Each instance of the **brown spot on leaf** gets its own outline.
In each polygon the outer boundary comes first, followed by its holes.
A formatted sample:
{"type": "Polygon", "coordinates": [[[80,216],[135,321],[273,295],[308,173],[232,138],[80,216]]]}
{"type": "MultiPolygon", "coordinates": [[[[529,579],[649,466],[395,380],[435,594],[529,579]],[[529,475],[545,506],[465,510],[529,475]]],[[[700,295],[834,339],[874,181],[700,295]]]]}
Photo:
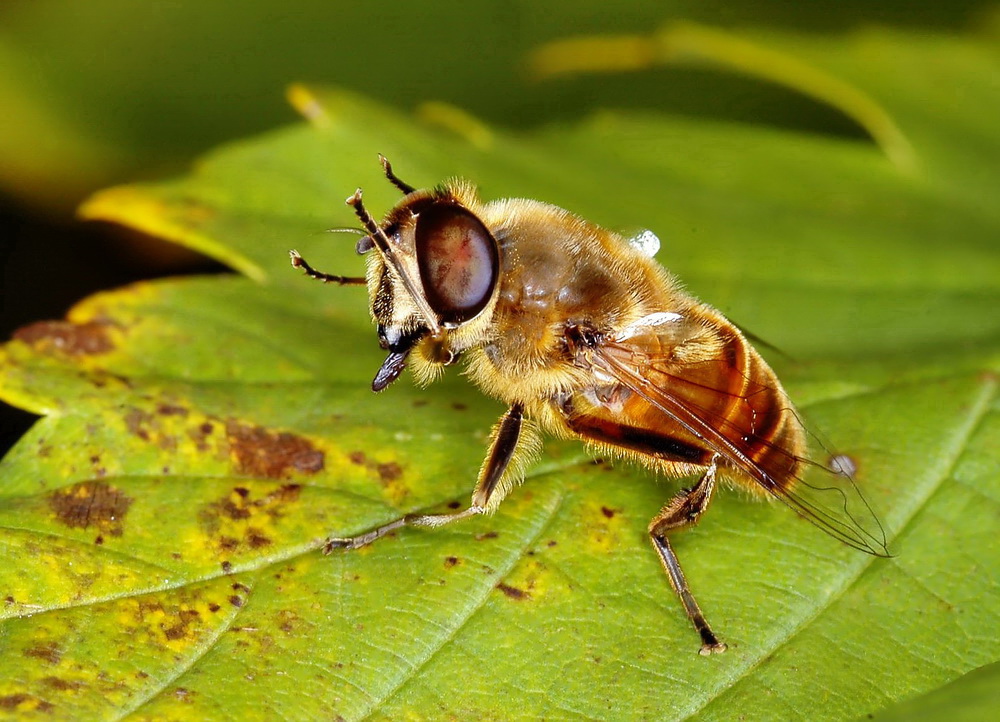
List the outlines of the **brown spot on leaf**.
{"type": "Polygon", "coordinates": [[[112,325],[109,321],[92,321],[80,324],[63,321],[40,321],[23,327],[14,332],[13,338],[44,351],[53,350],[72,355],[93,355],[106,353],[114,349],[114,345],[108,335],[108,327],[112,325]]]}
{"type": "Polygon", "coordinates": [[[188,431],[188,436],[195,444],[197,450],[203,452],[208,451],[209,447],[208,442],[208,438],[214,430],[214,425],[207,421],[188,431]]]}
{"type": "Polygon", "coordinates": [[[286,634],[293,634],[301,621],[301,619],[295,611],[288,609],[278,611],[277,615],[278,628],[286,634]]]}
{"type": "Polygon", "coordinates": [[[61,691],[74,690],[79,689],[83,686],[81,682],[75,681],[69,681],[59,677],[53,676],[48,676],[41,679],[41,682],[50,688],[61,691]]]}
{"type": "Polygon", "coordinates": [[[283,484],[261,494],[261,484],[250,487],[236,485],[228,495],[204,506],[199,513],[199,520],[206,535],[214,537],[222,552],[231,553],[241,548],[258,549],[273,543],[272,538],[263,531],[267,523],[261,524],[265,517],[271,520],[280,519],[287,513],[289,506],[297,501],[301,494],[302,486],[298,484],[283,484]]]}
{"type": "Polygon", "coordinates": [[[87,528],[93,526],[103,533],[121,537],[123,530],[123,521],[133,500],[116,488],[105,482],[93,481],[86,481],[52,492],[49,496],[49,505],[58,520],[70,528],[87,528]]]}
{"type": "Polygon", "coordinates": [[[129,409],[124,418],[125,423],[129,432],[145,441],[149,441],[150,437],[148,426],[153,418],[151,414],[135,407],[129,409]]]}
{"type": "Polygon", "coordinates": [[[389,484],[397,480],[402,476],[403,470],[401,466],[395,462],[380,463],[376,466],[376,470],[383,484],[389,484]]]}
{"type": "Polygon", "coordinates": [[[178,440],[176,436],[170,433],[166,433],[160,420],[153,414],[140,408],[130,407],[123,417],[124,422],[128,431],[135,436],[147,442],[155,441],[158,446],[167,451],[172,451],[177,448],[178,440]]]}
{"type": "Polygon", "coordinates": [[[478,541],[480,541],[498,538],[499,534],[496,530],[492,530],[487,532],[478,534],[474,538],[478,541]]]}
{"type": "Polygon", "coordinates": [[[446,568],[452,568],[460,563],[460,559],[454,556],[450,556],[445,558],[444,564],[446,568]]]}
{"type": "Polygon", "coordinates": [[[176,640],[185,638],[189,635],[190,627],[192,623],[197,621],[200,616],[196,610],[189,609],[179,611],[172,624],[162,626],[165,635],[168,640],[176,640]]]}
{"type": "Polygon", "coordinates": [[[221,608],[219,604],[215,603],[210,603],[208,606],[209,611],[213,613],[219,612],[220,608],[221,608]]]}
{"type": "Polygon", "coordinates": [[[223,573],[228,574],[232,571],[232,565],[230,561],[222,561],[221,566],[223,573]]]}
{"type": "Polygon", "coordinates": [[[463,411],[468,408],[466,404],[461,402],[453,402],[451,405],[452,409],[459,411],[463,411]]]}
{"type": "Polygon", "coordinates": [[[31,699],[32,699],[32,696],[25,693],[19,693],[0,697],[0,708],[12,710],[31,699]]]}
{"type": "Polygon", "coordinates": [[[509,598],[516,600],[524,600],[530,596],[526,591],[506,584],[502,582],[495,587],[509,598]]]}
{"type": "Polygon", "coordinates": [[[40,659],[52,665],[58,664],[62,657],[62,652],[55,643],[51,642],[46,644],[36,646],[24,650],[23,656],[40,659]]]}
{"type": "Polygon", "coordinates": [[[157,413],[161,415],[173,415],[186,416],[190,413],[188,408],[180,406],[163,403],[157,407],[157,413]]]}
{"type": "Polygon", "coordinates": [[[225,426],[231,452],[235,459],[235,464],[238,472],[249,476],[271,478],[287,478],[293,472],[312,474],[324,469],[324,453],[318,450],[305,438],[286,432],[275,433],[261,427],[243,424],[231,419],[225,426]]]}
{"type": "Polygon", "coordinates": [[[282,503],[288,503],[297,501],[301,493],[302,488],[302,484],[283,484],[276,493],[276,500],[282,503]]]}
{"type": "MultiPolygon", "coordinates": [[[[250,518],[251,513],[250,509],[244,506],[239,506],[231,500],[227,498],[219,503],[219,507],[222,514],[233,520],[238,520],[250,518]]],[[[240,490],[236,489],[237,495],[240,490]]]]}
{"type": "Polygon", "coordinates": [[[53,704],[34,695],[23,693],[17,693],[12,695],[0,696],[0,709],[27,711],[36,711],[44,713],[48,713],[54,708],[53,704]]]}
{"type": "Polygon", "coordinates": [[[616,514],[616,510],[605,506],[601,506],[601,511],[604,516],[609,519],[613,518],[616,514]]]}
{"type": "Polygon", "coordinates": [[[353,463],[357,465],[365,465],[367,460],[366,454],[362,451],[353,451],[348,454],[348,459],[353,463]]]}
{"type": "Polygon", "coordinates": [[[244,602],[243,598],[237,595],[231,595],[228,600],[232,606],[239,608],[243,606],[244,602]]]}
{"type": "Polygon", "coordinates": [[[269,545],[272,543],[271,539],[258,530],[253,528],[248,528],[246,536],[247,542],[251,549],[258,549],[269,545]]]}

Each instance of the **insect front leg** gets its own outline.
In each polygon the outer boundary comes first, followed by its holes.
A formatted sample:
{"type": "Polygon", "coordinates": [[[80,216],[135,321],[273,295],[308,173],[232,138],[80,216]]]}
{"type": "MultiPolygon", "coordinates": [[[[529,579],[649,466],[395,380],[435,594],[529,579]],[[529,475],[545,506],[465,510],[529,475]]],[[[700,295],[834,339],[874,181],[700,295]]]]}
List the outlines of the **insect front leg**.
{"type": "Polygon", "coordinates": [[[324,546],[324,553],[329,553],[336,549],[356,549],[371,543],[397,529],[408,526],[425,527],[438,527],[487,512],[495,509],[512,486],[514,476],[519,470],[518,465],[510,465],[519,450],[532,446],[523,442],[522,431],[524,427],[523,406],[516,402],[503,416],[492,431],[489,451],[480,471],[477,483],[470,506],[461,511],[445,514],[409,514],[355,537],[328,539],[324,546]]]}
{"type": "Polygon", "coordinates": [[[684,490],[671,499],[656,517],[651,521],[648,531],[671,585],[684,607],[686,612],[702,639],[701,655],[707,655],[724,652],[728,647],[715,636],[690,590],[678,559],[669,542],[667,535],[695,524],[708,507],[715,489],[718,455],[714,455],[708,468],[696,484],[690,490],[684,490]]]}

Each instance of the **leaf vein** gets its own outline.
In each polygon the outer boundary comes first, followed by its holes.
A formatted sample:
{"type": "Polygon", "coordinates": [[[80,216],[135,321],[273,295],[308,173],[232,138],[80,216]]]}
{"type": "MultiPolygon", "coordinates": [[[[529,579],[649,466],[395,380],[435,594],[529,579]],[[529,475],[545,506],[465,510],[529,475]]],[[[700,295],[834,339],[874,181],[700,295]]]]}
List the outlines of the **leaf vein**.
{"type": "MultiPolygon", "coordinates": [[[[827,598],[808,615],[776,637],[772,646],[766,648],[731,675],[724,676],[699,702],[686,711],[678,711],[678,719],[690,719],[707,708],[745,679],[761,664],[775,655],[776,651],[787,645],[801,632],[812,624],[853,586],[874,561],[874,557],[865,557],[845,574],[839,587],[832,589],[827,598]]],[[[996,395],[998,382],[987,377],[981,384],[979,394],[972,399],[967,417],[967,422],[955,437],[950,447],[943,451],[950,452],[940,474],[933,484],[929,484],[921,500],[913,506],[899,524],[894,538],[899,538],[935,494],[957,465],[962,453],[990,410],[990,406],[996,395]]]]}
{"type": "MultiPolygon", "coordinates": [[[[437,644],[430,648],[420,661],[397,680],[394,686],[383,694],[358,718],[362,720],[370,717],[373,712],[384,705],[390,698],[394,696],[423,669],[460,633],[484,606],[494,589],[494,584],[484,584],[478,599],[468,607],[464,616],[451,630],[448,634],[440,638],[437,644]]],[[[494,578],[499,581],[506,577],[528,549],[543,535],[557,515],[565,497],[565,492],[560,492],[555,498],[547,514],[538,525],[537,531],[526,538],[518,553],[512,554],[508,563],[498,571],[494,578]]]]}

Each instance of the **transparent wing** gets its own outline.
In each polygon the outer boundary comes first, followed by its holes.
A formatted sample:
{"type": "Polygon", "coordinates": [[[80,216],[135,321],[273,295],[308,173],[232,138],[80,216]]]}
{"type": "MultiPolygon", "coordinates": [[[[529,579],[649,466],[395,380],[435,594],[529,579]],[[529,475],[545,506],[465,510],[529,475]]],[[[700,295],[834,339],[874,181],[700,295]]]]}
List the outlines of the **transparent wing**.
{"type": "Polygon", "coordinates": [[[784,393],[762,382],[759,377],[772,378],[772,372],[752,374],[753,364],[765,364],[733,331],[728,345],[710,358],[686,359],[675,351],[684,340],[678,338],[681,317],[676,314],[652,314],[614,337],[602,339],[592,347],[591,362],[603,373],[615,379],[665,416],[664,424],[677,424],[762,488],[828,534],[851,547],[876,556],[889,556],[884,529],[844,463],[837,463],[835,470],[792,451],[803,444],[789,444],[789,433],[800,439],[809,436],[784,393]],[[795,427],[780,433],[778,424],[795,427]]]}

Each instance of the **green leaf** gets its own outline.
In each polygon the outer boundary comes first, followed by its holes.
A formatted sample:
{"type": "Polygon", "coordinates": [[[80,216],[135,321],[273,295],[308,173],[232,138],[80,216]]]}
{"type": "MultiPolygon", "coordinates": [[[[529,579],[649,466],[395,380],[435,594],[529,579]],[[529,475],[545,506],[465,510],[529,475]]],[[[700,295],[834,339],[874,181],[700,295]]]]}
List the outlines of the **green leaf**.
{"type": "Polygon", "coordinates": [[[7,563],[0,571],[0,715],[76,719],[456,718],[849,719],[940,686],[998,658],[1000,590],[997,370],[1000,365],[998,215],[983,187],[1000,180],[988,158],[1000,141],[991,125],[968,132],[978,109],[996,106],[996,55],[974,42],[870,33],[824,48],[790,36],[767,41],[862,91],[882,108],[914,150],[916,166],[897,166],[873,144],[721,122],[611,112],[572,126],[512,136],[454,112],[434,114],[448,129],[430,127],[347,93],[293,94],[315,121],[219,149],[182,180],[110,189],[87,202],[83,215],[127,224],[209,253],[249,276],[184,279],[139,284],[86,299],[63,320],[23,328],[2,350],[0,397],[44,416],[1,463],[0,541],[7,563]],[[700,296],[797,358],[774,363],[811,422],[859,463],[858,481],[880,512],[897,557],[878,561],[841,546],[781,508],[722,493],[702,523],[676,541],[692,586],[730,651],[706,660],[647,543],[646,524],[676,487],[633,467],[592,463],[579,444],[554,443],[496,515],[433,531],[408,529],[355,553],[320,554],[326,535],[352,535],[409,512],[466,500],[499,408],[454,373],[425,391],[403,381],[376,397],[366,389],[381,360],[361,290],[315,285],[287,265],[290,246],[330,272],[360,273],[351,240],[322,230],[354,223],[342,200],[360,184],[372,211],[388,208],[397,196],[381,177],[374,153],[384,152],[407,181],[423,187],[457,173],[476,180],[486,198],[518,194],[548,200],[614,228],[650,227],[664,240],[660,258],[700,296]],[[890,85],[898,67],[916,64],[927,71],[890,85]],[[952,90],[976,81],[974,96],[952,90]]]}
{"type": "Polygon", "coordinates": [[[994,663],[971,672],[929,694],[893,706],[874,716],[869,715],[865,719],[875,719],[881,722],[936,722],[943,719],[952,722],[976,722],[991,717],[1000,698],[1000,663],[994,663]]]}

